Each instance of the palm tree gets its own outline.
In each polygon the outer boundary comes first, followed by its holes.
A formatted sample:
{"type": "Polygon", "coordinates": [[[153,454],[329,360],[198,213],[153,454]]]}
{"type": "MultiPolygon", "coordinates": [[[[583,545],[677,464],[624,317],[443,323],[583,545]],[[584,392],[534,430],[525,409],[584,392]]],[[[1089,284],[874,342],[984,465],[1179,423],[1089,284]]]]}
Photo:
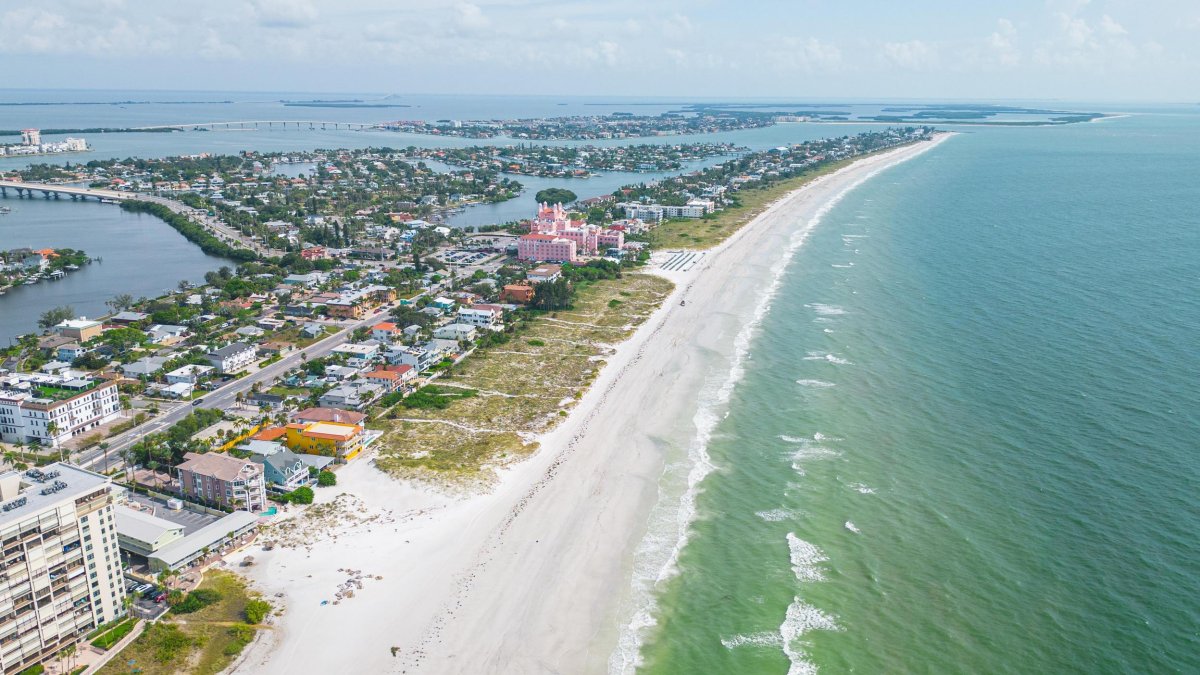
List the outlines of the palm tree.
{"type": "Polygon", "coordinates": [[[46,427],[46,431],[51,443],[59,447],[60,461],[62,461],[62,456],[61,447],[56,442],[55,438],[60,428],[56,422],[50,421],[46,427]]]}
{"type": "Polygon", "coordinates": [[[110,446],[107,442],[101,442],[98,447],[102,450],[104,458],[104,472],[107,473],[108,469],[108,450],[110,446]]]}

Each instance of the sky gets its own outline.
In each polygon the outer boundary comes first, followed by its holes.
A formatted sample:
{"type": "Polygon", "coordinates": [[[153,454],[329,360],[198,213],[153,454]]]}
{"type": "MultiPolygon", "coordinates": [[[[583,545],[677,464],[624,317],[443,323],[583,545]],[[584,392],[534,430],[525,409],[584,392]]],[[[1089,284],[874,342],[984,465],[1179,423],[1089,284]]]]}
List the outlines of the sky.
{"type": "Polygon", "coordinates": [[[213,0],[183,3],[158,0],[0,0],[0,88],[30,88],[566,95],[819,98],[824,97],[945,99],[1200,102],[1200,0],[737,0],[213,0]]]}

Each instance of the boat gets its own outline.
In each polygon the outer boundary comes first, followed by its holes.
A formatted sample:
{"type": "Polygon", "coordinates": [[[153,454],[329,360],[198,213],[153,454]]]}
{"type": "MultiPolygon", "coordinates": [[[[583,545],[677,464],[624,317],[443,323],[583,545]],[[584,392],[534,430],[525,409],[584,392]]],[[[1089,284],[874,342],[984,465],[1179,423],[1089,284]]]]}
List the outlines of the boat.
{"type": "Polygon", "coordinates": [[[50,272],[48,276],[49,279],[54,280],[60,279],[65,277],[66,273],[61,270],[55,270],[50,272]]]}
{"type": "Polygon", "coordinates": [[[6,206],[0,206],[0,215],[11,213],[11,208],[6,206]]]}
{"type": "Polygon", "coordinates": [[[64,269],[71,271],[74,271],[80,269],[79,265],[69,264],[64,266],[64,269]]]}
{"type": "Polygon", "coordinates": [[[100,202],[104,204],[119,204],[121,201],[109,198],[100,198],[100,202]]]}

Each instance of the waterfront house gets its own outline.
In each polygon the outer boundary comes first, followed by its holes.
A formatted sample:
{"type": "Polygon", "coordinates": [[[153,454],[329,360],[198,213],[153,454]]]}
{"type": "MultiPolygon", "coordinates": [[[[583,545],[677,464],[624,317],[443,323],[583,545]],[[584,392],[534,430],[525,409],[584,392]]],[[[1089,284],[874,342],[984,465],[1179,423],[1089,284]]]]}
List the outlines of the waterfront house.
{"type": "Polygon", "coordinates": [[[286,449],[282,449],[267,455],[256,454],[251,456],[251,461],[262,465],[267,482],[281,492],[289,492],[312,482],[307,464],[295,453],[286,449]]]}
{"type": "Polygon", "coordinates": [[[479,328],[494,329],[499,328],[504,309],[496,305],[481,304],[470,307],[463,307],[458,310],[457,317],[459,323],[466,324],[479,328]]]}
{"type": "Polygon", "coordinates": [[[326,422],[336,422],[356,425],[360,425],[368,418],[365,414],[349,410],[326,407],[305,408],[292,415],[292,421],[303,423],[326,422]]]}
{"type": "Polygon", "coordinates": [[[86,342],[102,334],[103,330],[103,324],[99,321],[89,320],[84,317],[67,320],[56,325],[54,329],[57,334],[81,342],[86,342]]]}
{"type": "Polygon", "coordinates": [[[534,287],[524,284],[506,284],[502,289],[499,298],[500,302],[506,302],[518,304],[526,304],[532,301],[534,294],[534,287]]]}
{"type": "Polygon", "coordinates": [[[464,323],[452,323],[438,328],[433,331],[433,338],[461,341],[470,341],[475,339],[476,333],[476,327],[472,325],[464,323]]]}
{"type": "Polygon", "coordinates": [[[132,311],[122,311],[110,317],[107,321],[111,324],[123,326],[128,326],[138,324],[148,319],[150,314],[132,311]]]}
{"type": "Polygon", "coordinates": [[[343,462],[351,460],[361,452],[364,440],[363,427],[357,425],[334,422],[298,423],[287,424],[287,446],[294,451],[333,457],[343,462]]]}
{"type": "Polygon", "coordinates": [[[535,267],[526,273],[526,279],[532,284],[554,281],[561,277],[562,271],[562,265],[556,264],[543,264],[535,267]]]}
{"type": "Polygon", "coordinates": [[[266,505],[265,483],[262,466],[253,462],[214,452],[200,454],[188,452],[184,455],[185,461],[177,467],[181,494],[198,500],[256,513],[262,511],[266,505]]]}

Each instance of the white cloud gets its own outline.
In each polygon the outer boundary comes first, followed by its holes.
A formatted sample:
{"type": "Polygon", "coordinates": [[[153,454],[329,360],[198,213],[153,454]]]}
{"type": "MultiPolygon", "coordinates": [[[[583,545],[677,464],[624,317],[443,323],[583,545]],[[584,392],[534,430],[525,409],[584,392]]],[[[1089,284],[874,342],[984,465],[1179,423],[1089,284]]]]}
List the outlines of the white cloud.
{"type": "Polygon", "coordinates": [[[1102,16],[1100,23],[1100,28],[1102,32],[1108,35],[1124,35],[1129,32],[1119,23],[1110,16],[1106,14],[1102,16]]]}
{"type": "Polygon", "coordinates": [[[998,65],[1009,67],[1018,65],[1021,59],[1021,54],[1014,44],[1017,34],[1014,24],[1008,19],[1002,18],[997,21],[997,28],[985,41],[991,60],[998,65]]]}
{"type": "Polygon", "coordinates": [[[929,68],[937,64],[938,60],[938,55],[936,47],[920,40],[913,40],[905,42],[889,42],[884,44],[882,48],[884,58],[893,65],[903,68],[917,70],[929,68]]]}
{"type": "MultiPolygon", "coordinates": [[[[317,20],[317,9],[307,0],[253,0],[251,7],[256,18],[258,25],[267,28],[303,28],[311,25],[317,20]]],[[[210,38],[205,38],[206,44],[210,38]]]]}
{"type": "Polygon", "coordinates": [[[489,27],[491,22],[478,5],[467,3],[459,3],[455,8],[456,26],[467,31],[478,31],[489,27]]]}

